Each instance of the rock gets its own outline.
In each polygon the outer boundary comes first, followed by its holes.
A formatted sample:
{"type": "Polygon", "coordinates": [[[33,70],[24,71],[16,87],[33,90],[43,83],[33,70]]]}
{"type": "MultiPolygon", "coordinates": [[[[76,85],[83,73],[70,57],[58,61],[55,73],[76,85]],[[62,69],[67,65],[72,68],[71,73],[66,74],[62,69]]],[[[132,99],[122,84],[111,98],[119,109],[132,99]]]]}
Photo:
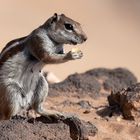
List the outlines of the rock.
{"type": "Polygon", "coordinates": [[[66,94],[73,93],[75,93],[81,95],[88,95],[93,97],[94,98],[98,97],[100,95],[98,94],[101,88],[101,85],[95,78],[85,74],[79,74],[77,73],[69,76],[63,81],[59,83],[53,84],[50,85],[50,94],[48,95],[52,96],[53,94],[54,93],[58,95],[62,94],[62,92],[66,94]]]}
{"type": "Polygon", "coordinates": [[[140,83],[136,83],[138,84],[135,84],[127,88],[117,92],[112,92],[111,95],[108,96],[108,99],[109,105],[115,108],[118,108],[122,113],[125,119],[128,119],[133,120],[139,117],[140,117],[140,83]]]}
{"type": "Polygon", "coordinates": [[[122,120],[122,117],[120,116],[119,116],[115,119],[119,122],[123,121],[122,120]]]}
{"type": "Polygon", "coordinates": [[[136,77],[128,70],[124,68],[109,69],[103,68],[96,68],[80,74],[76,73],[69,76],[63,81],[59,83],[51,84],[50,83],[50,87],[49,96],[54,97],[54,96],[58,96],[63,94],[68,96],[70,94],[75,95],[75,94],[79,97],[87,95],[93,98],[97,98],[97,97],[101,96],[100,92],[102,88],[106,91],[115,91],[115,92],[127,87],[131,85],[136,83],[137,81],[136,77]]]}
{"type": "Polygon", "coordinates": [[[83,112],[84,114],[88,114],[92,111],[88,109],[83,112]]]}
{"type": "Polygon", "coordinates": [[[97,80],[102,81],[103,86],[105,90],[110,91],[118,91],[131,85],[137,83],[137,79],[133,73],[128,70],[124,68],[109,69],[103,68],[95,68],[97,69],[90,70],[85,73],[88,74],[92,76],[96,77],[97,80]]]}
{"type": "Polygon", "coordinates": [[[97,129],[93,124],[81,121],[81,120],[76,117],[60,118],[53,118],[53,117],[48,119],[48,118],[42,116],[40,117],[30,119],[20,116],[16,116],[9,120],[1,121],[0,124],[0,139],[3,140],[9,140],[7,139],[14,140],[36,140],[40,139],[47,140],[63,140],[61,139],[68,140],[88,140],[88,136],[92,135],[93,136],[97,133],[97,129]]]}

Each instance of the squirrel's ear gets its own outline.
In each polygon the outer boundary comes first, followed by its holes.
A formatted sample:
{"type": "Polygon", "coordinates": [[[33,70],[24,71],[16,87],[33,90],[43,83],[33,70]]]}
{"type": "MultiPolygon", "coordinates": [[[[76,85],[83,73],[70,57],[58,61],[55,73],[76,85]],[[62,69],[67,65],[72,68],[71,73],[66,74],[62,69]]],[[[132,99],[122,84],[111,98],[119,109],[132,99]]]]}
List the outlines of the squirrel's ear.
{"type": "Polygon", "coordinates": [[[58,21],[59,17],[58,17],[57,13],[55,13],[52,18],[51,24],[52,23],[58,21]]]}

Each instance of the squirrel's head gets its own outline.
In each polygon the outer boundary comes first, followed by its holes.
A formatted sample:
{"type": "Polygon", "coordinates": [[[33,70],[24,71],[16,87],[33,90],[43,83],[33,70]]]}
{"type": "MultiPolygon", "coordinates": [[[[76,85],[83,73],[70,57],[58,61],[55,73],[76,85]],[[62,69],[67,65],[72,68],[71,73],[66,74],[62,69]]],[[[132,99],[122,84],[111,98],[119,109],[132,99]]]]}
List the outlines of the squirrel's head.
{"type": "Polygon", "coordinates": [[[74,44],[74,45],[82,43],[87,40],[87,36],[86,35],[83,31],[81,27],[80,23],[77,22],[65,16],[64,14],[58,15],[56,13],[50,18],[49,18],[43,26],[47,29],[48,35],[51,39],[58,43],[67,44],[74,44]]]}

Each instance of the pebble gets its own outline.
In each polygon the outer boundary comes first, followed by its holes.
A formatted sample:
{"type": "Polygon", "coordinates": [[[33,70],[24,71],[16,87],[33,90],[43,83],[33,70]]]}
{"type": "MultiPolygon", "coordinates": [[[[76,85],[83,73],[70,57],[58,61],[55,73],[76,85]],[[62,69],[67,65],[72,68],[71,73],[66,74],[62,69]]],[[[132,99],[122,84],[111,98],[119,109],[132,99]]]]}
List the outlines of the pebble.
{"type": "Polygon", "coordinates": [[[82,113],[87,114],[91,112],[91,110],[86,110],[82,113]]]}
{"type": "Polygon", "coordinates": [[[116,120],[119,122],[122,121],[122,118],[119,116],[119,118],[118,116],[116,120]]]}

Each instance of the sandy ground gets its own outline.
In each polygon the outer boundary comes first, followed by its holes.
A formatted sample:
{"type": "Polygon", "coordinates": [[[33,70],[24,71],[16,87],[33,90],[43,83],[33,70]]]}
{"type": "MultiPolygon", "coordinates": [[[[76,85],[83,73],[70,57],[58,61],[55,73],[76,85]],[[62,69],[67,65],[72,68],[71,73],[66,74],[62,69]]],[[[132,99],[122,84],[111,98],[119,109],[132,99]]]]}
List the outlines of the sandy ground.
{"type": "MultiPolygon", "coordinates": [[[[120,1],[116,0],[112,1],[108,0],[104,1],[94,0],[73,0],[69,1],[65,0],[58,1],[54,0],[48,1],[50,0],[32,1],[34,0],[27,1],[29,0],[16,0],[8,1],[10,0],[5,0],[1,1],[0,8],[0,47],[3,48],[7,42],[15,38],[23,36],[28,34],[34,29],[46,21],[48,17],[52,16],[55,12],[59,13],[63,13],[72,18],[80,22],[82,26],[88,37],[87,43],[80,45],[80,49],[84,52],[84,57],[80,60],[59,65],[46,66],[46,71],[53,71],[61,79],[63,79],[70,74],[76,72],[80,72],[97,67],[108,67],[110,68],[119,67],[119,66],[128,68],[135,73],[140,80],[140,65],[137,63],[140,58],[139,51],[140,53],[140,27],[139,29],[140,21],[140,1],[120,1]]],[[[70,48],[69,46],[65,48],[70,48]]]]}
{"type": "Polygon", "coordinates": [[[97,114],[97,111],[101,110],[105,107],[101,107],[108,105],[107,102],[108,101],[104,99],[106,98],[100,98],[97,100],[92,99],[87,97],[85,97],[82,99],[69,98],[70,101],[74,102],[78,102],[82,100],[87,101],[89,101],[91,105],[98,108],[99,109],[92,109],[91,112],[86,114],[84,113],[85,109],[83,109],[79,106],[72,106],[72,105],[68,107],[69,106],[64,107],[62,104],[62,106],[58,106],[59,103],[61,103],[66,100],[69,100],[66,98],[61,97],[57,98],[49,99],[48,104],[48,105],[52,104],[51,105],[50,107],[55,105],[56,106],[55,109],[57,108],[57,110],[64,112],[68,112],[75,114],[81,118],[83,120],[89,121],[93,123],[98,129],[98,132],[95,137],[89,137],[90,139],[88,140],[139,140],[140,134],[139,135],[140,129],[134,122],[124,120],[120,117],[113,117],[109,118],[104,116],[104,117],[101,116],[97,114]]]}
{"type": "MultiPolygon", "coordinates": [[[[112,84],[111,89],[112,90],[114,84],[115,88],[119,88],[123,83],[121,82],[123,81],[129,85],[128,81],[130,81],[135,84],[136,80],[132,73],[130,73],[124,69],[119,69],[111,71],[109,69],[109,75],[107,73],[108,69],[95,69],[97,70],[92,70],[80,75],[73,75],[73,79],[72,77],[57,85],[59,85],[56,89],[55,87],[56,85],[52,87],[50,87],[50,95],[53,93],[57,93],[58,90],[59,96],[57,97],[53,96],[55,97],[48,98],[47,106],[50,106],[51,109],[56,109],[62,112],[72,113],[75,114],[83,120],[89,121],[93,123],[98,129],[98,134],[94,137],[90,137],[90,140],[94,139],[95,140],[139,140],[140,136],[139,131],[140,133],[139,120],[132,121],[123,119],[122,115],[117,114],[112,116],[109,109],[108,108],[108,103],[107,96],[110,95],[110,90],[104,90],[106,89],[105,85],[108,85],[103,82],[108,82],[105,80],[108,76],[111,81],[112,84]],[[97,85],[95,86],[94,76],[95,76],[97,80],[101,85],[101,89],[98,91],[97,85]],[[88,102],[88,105],[84,104],[83,106],[76,103],[82,102],[80,101],[88,102]],[[114,78],[116,77],[122,81],[117,84],[117,82],[114,78]],[[74,91],[75,89],[76,94],[74,95],[70,93],[74,91]],[[74,85],[78,88],[77,89],[73,88],[74,87],[70,85],[74,85]],[[94,84],[92,85],[88,86],[89,82],[94,84]],[[97,89],[95,90],[91,89],[91,86],[95,89],[97,89]],[[113,80],[111,80],[112,75],[113,76],[113,80]],[[111,72],[115,73],[110,75],[111,72]],[[98,94],[94,93],[96,91],[98,94]],[[78,97],[77,95],[78,92],[78,97]]],[[[126,87],[125,84],[124,87],[126,87]]]]}

